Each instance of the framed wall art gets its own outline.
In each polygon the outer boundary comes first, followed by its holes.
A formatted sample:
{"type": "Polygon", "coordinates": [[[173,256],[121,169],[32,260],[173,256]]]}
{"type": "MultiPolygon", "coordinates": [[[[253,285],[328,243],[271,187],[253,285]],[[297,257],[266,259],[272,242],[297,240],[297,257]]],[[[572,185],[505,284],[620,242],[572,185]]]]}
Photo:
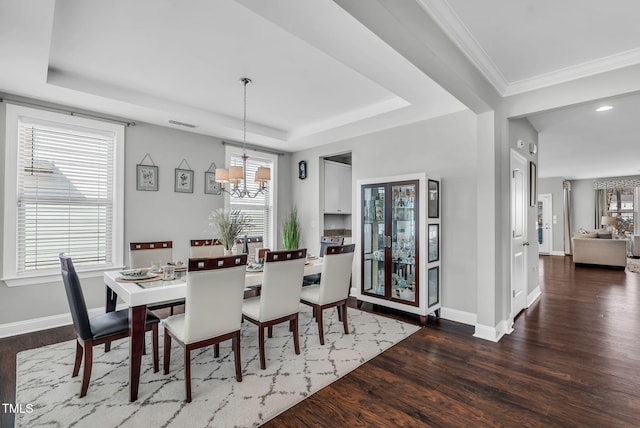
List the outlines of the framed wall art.
{"type": "Polygon", "coordinates": [[[207,171],[205,171],[204,176],[205,181],[204,186],[204,193],[206,194],[221,195],[221,183],[215,182],[215,176],[216,166],[213,161],[207,171]]]}
{"type": "Polygon", "coordinates": [[[530,172],[529,170],[530,175],[529,179],[530,187],[530,206],[534,208],[537,204],[537,167],[534,162],[530,162],[530,172]]]}
{"type": "Polygon", "coordinates": [[[175,178],[174,191],[182,193],[193,193],[194,171],[190,167],[187,161],[184,158],[175,170],[175,178]],[[181,168],[184,163],[188,169],[181,168]]]}
{"type": "Polygon", "coordinates": [[[141,191],[158,191],[158,167],[154,163],[149,154],[147,153],[140,163],[136,165],[136,190],[141,191]],[[144,160],[148,157],[151,164],[144,164],[144,160]]]}

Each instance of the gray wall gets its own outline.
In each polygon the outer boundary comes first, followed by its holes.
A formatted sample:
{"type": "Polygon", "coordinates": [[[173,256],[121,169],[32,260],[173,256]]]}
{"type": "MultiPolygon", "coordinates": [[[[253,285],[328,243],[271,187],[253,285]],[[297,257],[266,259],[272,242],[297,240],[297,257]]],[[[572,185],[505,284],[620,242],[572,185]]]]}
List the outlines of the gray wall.
{"type": "MultiPolygon", "coordinates": [[[[352,179],[353,203],[352,212],[356,212],[357,196],[359,191],[356,187],[357,180],[420,172],[442,177],[442,273],[443,289],[442,301],[444,307],[476,314],[477,294],[477,217],[476,213],[477,199],[476,175],[477,159],[476,115],[468,111],[437,118],[294,153],[292,161],[293,166],[302,159],[308,162],[308,178],[304,180],[295,180],[293,184],[293,194],[304,226],[303,245],[313,250],[317,248],[321,231],[319,230],[321,207],[317,190],[320,184],[320,161],[323,157],[347,151],[352,151],[352,179]]],[[[354,242],[359,245],[359,237],[354,236],[354,242]]],[[[353,215],[353,222],[358,221],[353,215]]]]}
{"type": "Polygon", "coordinates": [[[580,229],[592,230],[600,227],[595,225],[595,195],[593,187],[594,179],[585,179],[583,180],[571,180],[572,220],[572,227],[571,236],[576,231],[580,229]]]}
{"type": "MultiPolygon", "coordinates": [[[[128,263],[128,251],[125,244],[134,241],[157,240],[174,240],[174,260],[184,260],[188,258],[189,240],[212,236],[214,231],[208,224],[208,217],[213,210],[224,206],[224,196],[204,194],[204,173],[214,161],[218,167],[224,165],[224,147],[219,139],[139,122],[136,126],[126,128],[125,167],[125,211],[124,262],[128,263]],[[148,152],[159,167],[159,192],[136,191],[136,166],[148,152]],[[174,193],[174,168],[178,167],[184,157],[194,171],[194,194],[174,193]]],[[[0,282],[0,325],[31,319],[69,313],[63,287],[61,282],[7,288],[5,282],[0,282]]],[[[291,183],[293,175],[290,153],[279,157],[278,192],[278,228],[291,207],[291,183]]],[[[104,286],[102,278],[90,278],[82,281],[88,308],[104,307],[104,286]]],[[[5,134],[4,129],[6,104],[0,102],[0,153],[2,165],[4,165],[5,134]]],[[[0,217],[4,216],[2,209],[0,217]]]]}
{"type": "Polygon", "coordinates": [[[552,252],[557,252],[564,253],[564,199],[563,186],[564,178],[559,177],[549,178],[539,179],[538,186],[538,194],[552,194],[552,215],[556,218],[556,222],[552,226],[552,252]]]}

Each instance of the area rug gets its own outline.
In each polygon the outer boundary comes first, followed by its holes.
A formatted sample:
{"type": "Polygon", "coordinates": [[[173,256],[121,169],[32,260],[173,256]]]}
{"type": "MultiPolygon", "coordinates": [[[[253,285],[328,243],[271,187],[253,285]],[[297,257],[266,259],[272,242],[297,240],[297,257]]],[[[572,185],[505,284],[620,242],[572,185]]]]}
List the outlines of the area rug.
{"type": "Polygon", "coordinates": [[[243,382],[236,381],[230,340],[220,346],[220,358],[214,358],[212,346],[192,353],[192,402],[186,404],[182,348],[174,343],[172,347],[170,374],[164,375],[162,369],[162,336],[160,342],[160,372],[153,372],[150,348],[143,358],[138,401],[129,403],[129,383],[128,340],[115,342],[110,353],[105,353],[102,346],[94,348],[94,364],[87,397],[79,398],[81,376],[71,378],[74,360],[75,340],[19,353],[17,357],[16,402],[33,411],[15,415],[17,427],[172,427],[244,427],[259,426],[417,331],[420,327],[350,308],[348,312],[350,334],[345,335],[335,310],[325,310],[325,346],[320,345],[315,321],[308,306],[301,305],[300,322],[300,356],[294,353],[292,339],[286,323],[274,327],[273,338],[266,340],[267,370],[260,370],[259,363],[256,326],[247,322],[243,323],[241,346],[243,382]]]}
{"type": "Polygon", "coordinates": [[[627,269],[632,272],[640,273],[640,259],[632,258],[627,258],[627,269]]]}

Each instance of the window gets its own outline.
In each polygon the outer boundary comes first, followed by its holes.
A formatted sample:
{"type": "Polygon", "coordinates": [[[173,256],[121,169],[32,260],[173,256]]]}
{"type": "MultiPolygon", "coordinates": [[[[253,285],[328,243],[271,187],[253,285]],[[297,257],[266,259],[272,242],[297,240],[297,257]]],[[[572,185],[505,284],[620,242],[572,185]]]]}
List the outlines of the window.
{"type": "Polygon", "coordinates": [[[18,106],[7,105],[7,118],[5,195],[3,279],[10,285],[59,280],[59,252],[65,252],[72,256],[78,271],[101,271],[122,265],[122,157],[124,126],[18,106]]]}
{"type": "Polygon", "coordinates": [[[607,189],[606,193],[607,207],[607,212],[609,216],[617,217],[617,223],[616,227],[619,234],[634,234],[635,201],[634,198],[635,193],[635,188],[629,188],[607,189]]]}
{"type": "MultiPolygon", "coordinates": [[[[259,187],[254,181],[256,170],[260,167],[267,167],[271,169],[271,180],[267,186],[268,190],[254,198],[238,198],[230,196],[227,198],[229,209],[240,209],[250,220],[251,226],[247,233],[248,236],[263,236],[265,247],[275,248],[274,233],[276,229],[275,224],[276,214],[274,209],[274,205],[276,182],[277,155],[260,152],[251,152],[246,165],[247,188],[253,195],[259,187]]],[[[227,165],[234,166],[242,166],[242,149],[235,147],[227,146],[227,165]]]]}

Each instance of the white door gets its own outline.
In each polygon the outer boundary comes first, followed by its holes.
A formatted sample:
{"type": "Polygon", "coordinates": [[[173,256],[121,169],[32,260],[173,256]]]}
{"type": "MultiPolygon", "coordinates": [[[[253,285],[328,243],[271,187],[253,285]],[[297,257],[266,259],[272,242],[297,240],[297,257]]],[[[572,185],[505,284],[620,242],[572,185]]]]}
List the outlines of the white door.
{"type": "Polygon", "coordinates": [[[538,196],[537,219],[537,237],[539,245],[539,253],[550,254],[552,250],[552,194],[541,194],[538,196]]]}
{"type": "Polygon", "coordinates": [[[527,241],[527,215],[529,203],[528,192],[527,188],[528,166],[527,160],[516,152],[512,150],[511,155],[511,168],[512,172],[511,181],[511,309],[511,316],[514,317],[522,310],[526,307],[526,299],[527,295],[526,290],[526,274],[527,270],[526,255],[526,248],[530,245],[527,241]]]}

